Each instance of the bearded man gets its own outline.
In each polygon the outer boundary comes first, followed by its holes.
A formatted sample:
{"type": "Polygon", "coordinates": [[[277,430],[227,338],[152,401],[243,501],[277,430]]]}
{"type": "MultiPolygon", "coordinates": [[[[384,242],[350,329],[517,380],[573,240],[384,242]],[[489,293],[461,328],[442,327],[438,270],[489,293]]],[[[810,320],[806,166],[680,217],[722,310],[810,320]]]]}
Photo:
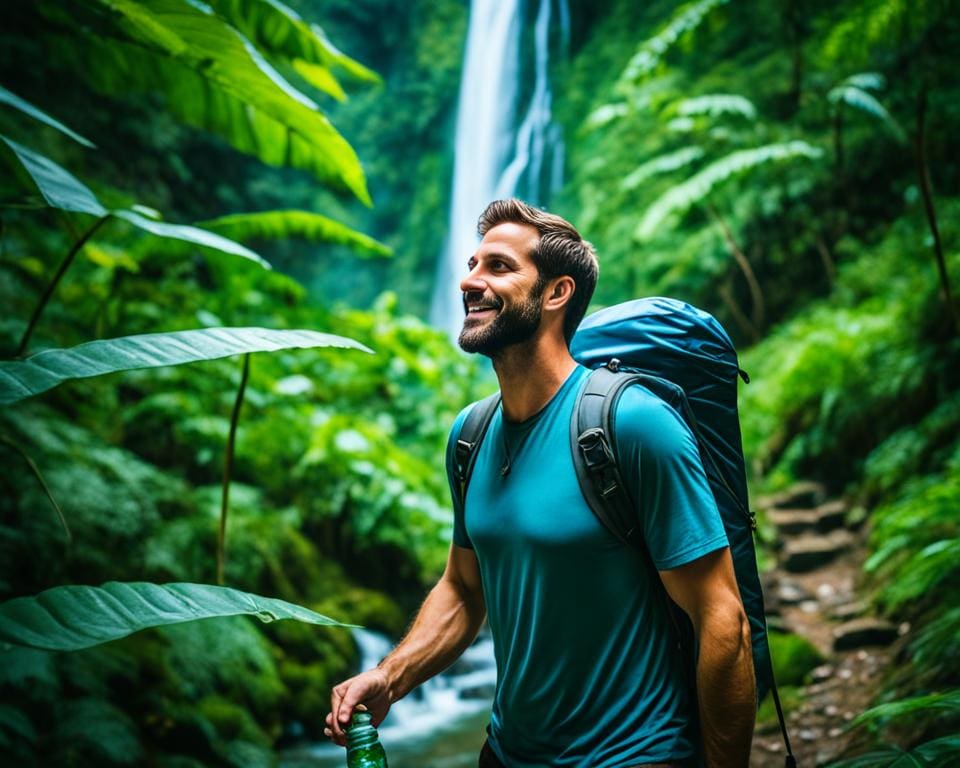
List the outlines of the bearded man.
{"type": "MultiPolygon", "coordinates": [[[[445,572],[427,597],[407,635],[379,665],[334,687],[326,734],[342,745],[353,708],[363,703],[381,723],[393,702],[452,663],[471,644],[486,617],[493,637],[498,675],[487,740],[479,757],[480,768],[680,766],[747,766],[756,704],[748,622],[739,595],[726,536],[690,430],[672,408],[639,385],[627,389],[616,412],[617,453],[653,568],[601,524],[582,496],[570,454],[569,427],[576,396],[589,373],[570,356],[569,343],[589,304],[599,274],[595,251],[568,221],[513,200],[492,202],[478,220],[482,242],[466,263],[468,273],[461,283],[465,312],[460,347],[491,357],[503,400],[480,446],[463,505],[456,501],[453,540],[445,572]],[[696,637],[696,680],[691,682],[662,591],[689,616],[696,637]]],[[[457,436],[469,408],[459,415],[450,434],[457,436]]]]}

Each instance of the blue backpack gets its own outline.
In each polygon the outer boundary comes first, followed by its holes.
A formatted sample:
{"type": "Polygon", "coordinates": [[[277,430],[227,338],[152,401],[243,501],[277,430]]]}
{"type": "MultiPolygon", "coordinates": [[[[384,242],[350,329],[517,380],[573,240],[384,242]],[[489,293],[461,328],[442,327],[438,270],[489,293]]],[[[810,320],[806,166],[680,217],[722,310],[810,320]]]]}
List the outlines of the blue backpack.
{"type": "MultiPolygon", "coordinates": [[[[741,597],[750,623],[758,703],[772,690],[786,749],[786,766],[795,765],[773,676],[762,593],[753,540],[756,522],[749,506],[737,402],[737,379],[749,382],[727,333],[713,316],[688,304],[668,298],[646,298],[623,303],[592,314],[582,322],[569,347],[574,359],[592,370],[579,395],[571,422],[571,452],[583,496],[598,519],[621,540],[639,550],[653,568],[637,525],[635,507],[622,480],[618,464],[613,418],[619,398],[627,387],[640,384],[669,404],[682,416],[697,439],[703,466],[725,527],[741,597]]],[[[501,399],[498,392],[478,402],[469,412],[448,454],[451,486],[462,506],[479,446],[501,399]]],[[[682,644],[690,647],[692,635],[686,616],[673,605],[672,611],[682,644]]]]}

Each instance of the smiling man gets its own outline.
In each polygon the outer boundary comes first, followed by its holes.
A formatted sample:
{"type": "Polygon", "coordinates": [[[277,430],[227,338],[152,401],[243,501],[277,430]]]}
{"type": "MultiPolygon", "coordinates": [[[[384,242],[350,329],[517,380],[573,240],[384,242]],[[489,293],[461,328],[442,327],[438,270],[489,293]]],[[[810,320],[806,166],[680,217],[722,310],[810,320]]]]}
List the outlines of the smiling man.
{"type": "MultiPolygon", "coordinates": [[[[571,357],[568,346],[594,291],[598,270],[595,251],[567,221],[514,200],[492,202],[479,219],[480,245],[469,258],[462,283],[465,317],[459,340],[462,349],[491,357],[500,385],[501,403],[480,446],[462,505],[454,492],[455,524],[446,571],[425,601],[406,637],[378,666],[334,687],[326,733],[342,745],[352,709],[364,703],[379,724],[394,701],[451,664],[470,644],[486,617],[494,640],[499,682],[479,766],[626,768],[633,766],[747,766],[755,707],[755,694],[749,634],[723,526],[700,462],[696,442],[677,412],[641,387],[629,387],[617,406],[616,447],[652,569],[638,551],[622,543],[597,519],[582,496],[571,459],[569,430],[574,404],[588,372],[571,357]],[[685,655],[679,650],[664,591],[690,618],[697,640],[695,695],[685,655]]],[[[450,435],[457,436],[470,407],[457,418],[450,435]]]]}

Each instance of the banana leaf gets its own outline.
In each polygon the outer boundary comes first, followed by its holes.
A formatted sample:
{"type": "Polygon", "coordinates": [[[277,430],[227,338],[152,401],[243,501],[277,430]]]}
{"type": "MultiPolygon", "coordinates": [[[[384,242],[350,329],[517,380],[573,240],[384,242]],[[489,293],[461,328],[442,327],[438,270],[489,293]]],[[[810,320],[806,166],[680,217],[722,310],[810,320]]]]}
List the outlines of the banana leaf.
{"type": "Polygon", "coordinates": [[[367,347],[349,338],[307,330],[276,330],[252,327],[246,328],[217,327],[176,332],[138,335],[87,342],[68,349],[48,349],[35,354],[25,360],[0,362],[0,405],[10,404],[46,391],[67,380],[97,376],[127,370],[160,367],[221,358],[244,353],[295,348],[335,347],[356,349],[372,353],[367,347]]]}
{"type": "Polygon", "coordinates": [[[79,650],[118,639],[148,628],[224,616],[251,615],[265,622],[288,619],[324,626],[350,627],[306,608],[278,599],[264,597],[230,588],[203,584],[184,583],[156,584],[144,582],[109,582],[99,587],[74,585],[55,587],[34,596],[16,598],[0,604],[0,641],[10,645],[57,651],[79,650]]]}

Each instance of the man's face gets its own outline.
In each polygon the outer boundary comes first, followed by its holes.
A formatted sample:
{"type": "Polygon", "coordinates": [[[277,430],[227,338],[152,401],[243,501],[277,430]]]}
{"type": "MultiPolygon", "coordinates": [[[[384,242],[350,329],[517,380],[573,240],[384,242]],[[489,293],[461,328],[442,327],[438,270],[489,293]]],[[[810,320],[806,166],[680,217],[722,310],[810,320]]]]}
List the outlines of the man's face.
{"type": "Polygon", "coordinates": [[[477,352],[491,357],[505,348],[531,339],[540,327],[544,286],[531,256],[539,241],[539,232],[529,224],[503,223],[490,229],[484,237],[477,251],[468,262],[470,272],[461,283],[464,301],[465,321],[457,343],[467,352],[477,352]]]}

